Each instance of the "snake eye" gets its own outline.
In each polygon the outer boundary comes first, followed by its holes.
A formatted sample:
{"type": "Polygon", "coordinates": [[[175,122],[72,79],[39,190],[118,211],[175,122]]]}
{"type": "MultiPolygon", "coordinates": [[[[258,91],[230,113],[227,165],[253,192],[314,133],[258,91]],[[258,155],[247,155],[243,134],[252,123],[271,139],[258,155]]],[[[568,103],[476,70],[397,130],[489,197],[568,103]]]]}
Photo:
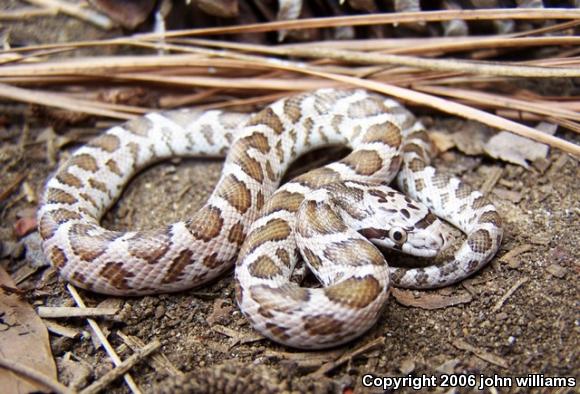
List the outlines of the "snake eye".
{"type": "Polygon", "coordinates": [[[401,228],[394,228],[389,231],[389,237],[397,244],[402,244],[406,241],[407,237],[407,235],[406,231],[401,228]]]}

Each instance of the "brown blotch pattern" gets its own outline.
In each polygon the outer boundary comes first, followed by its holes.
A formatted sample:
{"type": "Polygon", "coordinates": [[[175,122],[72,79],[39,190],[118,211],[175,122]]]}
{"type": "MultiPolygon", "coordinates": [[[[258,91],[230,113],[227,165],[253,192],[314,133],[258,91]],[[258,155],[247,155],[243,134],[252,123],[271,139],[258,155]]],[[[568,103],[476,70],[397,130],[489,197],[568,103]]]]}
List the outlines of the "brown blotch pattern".
{"type": "Polygon", "coordinates": [[[357,174],[362,175],[371,175],[377,172],[382,168],[383,162],[380,156],[375,151],[369,150],[359,150],[350,154],[345,158],[341,162],[345,164],[354,170],[357,174]]]}
{"type": "Polygon", "coordinates": [[[78,154],[71,157],[69,161],[67,166],[71,166],[74,165],[84,170],[94,173],[98,170],[98,165],[96,159],[92,156],[88,154],[78,154]]]}
{"type": "Polygon", "coordinates": [[[388,112],[381,100],[375,97],[370,97],[363,100],[355,102],[350,105],[348,109],[348,113],[349,117],[354,118],[365,118],[388,112]]]}
{"type": "Polygon", "coordinates": [[[300,119],[302,112],[300,106],[301,99],[300,101],[290,99],[285,101],[283,107],[284,114],[291,120],[291,122],[295,123],[300,119]]]}
{"type": "Polygon", "coordinates": [[[108,189],[106,184],[93,178],[89,179],[89,184],[92,188],[100,191],[106,194],[108,193],[108,189]]]}
{"type": "Polygon", "coordinates": [[[318,204],[314,201],[307,201],[305,208],[306,220],[308,224],[308,227],[301,226],[303,223],[298,224],[300,225],[301,234],[306,237],[316,236],[318,234],[331,234],[346,231],[348,228],[338,214],[331,209],[326,203],[318,204]]]}
{"type": "Polygon", "coordinates": [[[219,196],[223,198],[240,213],[243,214],[248,210],[251,205],[251,193],[244,183],[239,180],[232,174],[226,177],[218,193],[219,196]]]}
{"type": "Polygon", "coordinates": [[[82,216],[77,212],[71,211],[63,208],[59,208],[50,212],[50,214],[54,221],[58,223],[58,224],[62,224],[71,220],[77,220],[81,219],[82,216]]]}
{"type": "Polygon", "coordinates": [[[193,251],[186,249],[181,251],[177,257],[172,261],[170,266],[163,279],[162,283],[170,283],[178,280],[183,271],[190,263],[193,255],[193,251]]]}
{"type": "Polygon", "coordinates": [[[356,278],[356,277],[347,279],[342,282],[324,289],[325,295],[331,300],[340,304],[347,305],[352,308],[360,309],[364,308],[373,302],[379,295],[381,291],[380,283],[373,277],[369,275],[361,278],[356,278]]]}
{"type": "Polygon", "coordinates": [[[261,125],[263,124],[269,127],[277,134],[281,134],[284,130],[283,124],[278,116],[272,109],[273,108],[268,107],[252,117],[247,124],[248,126],[261,125]]]}
{"type": "Polygon", "coordinates": [[[271,165],[270,160],[266,161],[266,173],[270,181],[274,182],[277,178],[277,176],[274,172],[271,165]]]}
{"type": "Polygon", "coordinates": [[[124,269],[122,262],[109,262],[104,265],[102,270],[100,271],[99,275],[107,279],[110,285],[117,289],[128,289],[129,287],[127,278],[135,277],[134,273],[124,269]]]}
{"type": "Polygon", "coordinates": [[[490,223],[498,227],[502,225],[502,221],[501,218],[497,212],[493,211],[490,211],[483,213],[480,217],[478,221],[480,223],[490,223]]]}
{"type": "Polygon", "coordinates": [[[276,251],[276,256],[279,258],[281,262],[287,266],[291,265],[290,264],[290,256],[286,250],[281,248],[278,248],[276,251]]]}
{"type": "Polygon", "coordinates": [[[263,154],[267,154],[270,150],[270,146],[267,137],[262,133],[258,132],[254,132],[249,136],[242,138],[240,141],[246,144],[251,147],[255,148],[263,154]]]}
{"type": "Polygon", "coordinates": [[[298,177],[294,181],[314,189],[329,183],[340,181],[342,177],[339,173],[327,167],[322,167],[308,172],[298,177]]]}
{"type": "Polygon", "coordinates": [[[259,162],[248,155],[247,150],[242,147],[242,145],[236,145],[235,150],[233,154],[235,158],[234,162],[240,166],[244,172],[257,181],[262,183],[264,177],[262,168],[259,162]]]}
{"type": "Polygon", "coordinates": [[[231,228],[228,235],[228,241],[232,243],[236,244],[240,247],[245,238],[244,226],[239,222],[235,224],[231,227],[231,228]]]}
{"type": "Polygon", "coordinates": [[[481,229],[471,234],[467,242],[470,247],[474,252],[479,253],[485,253],[491,248],[492,244],[492,240],[488,231],[481,229]]]}
{"type": "Polygon", "coordinates": [[[424,180],[422,179],[417,178],[416,180],[415,178],[415,188],[417,192],[421,192],[426,186],[424,180]]]}
{"type": "Polygon", "coordinates": [[[128,250],[131,255],[142,259],[151,264],[156,264],[167,252],[171,246],[171,239],[170,232],[162,233],[151,231],[141,231],[143,232],[138,232],[132,237],[128,243],[128,250]]]}
{"type": "Polygon", "coordinates": [[[408,168],[413,172],[418,172],[424,170],[426,166],[425,162],[422,160],[417,158],[413,158],[409,164],[408,163],[408,168]]]}
{"type": "Polygon", "coordinates": [[[62,269],[66,264],[68,261],[66,255],[63,250],[56,246],[51,248],[50,253],[50,260],[54,267],[58,269],[62,269]]]}
{"type": "Polygon", "coordinates": [[[310,265],[316,269],[319,269],[322,263],[322,261],[314,252],[307,248],[303,248],[303,254],[305,259],[310,265]]]}
{"type": "Polygon", "coordinates": [[[211,269],[214,269],[220,266],[224,263],[223,261],[218,259],[217,257],[217,253],[214,253],[210,255],[205,257],[202,262],[203,265],[211,269]]]}
{"type": "Polygon", "coordinates": [[[249,234],[244,245],[245,250],[243,250],[240,254],[241,259],[248,253],[254,250],[263,244],[270,241],[278,241],[284,239],[290,235],[291,229],[289,225],[285,220],[279,219],[272,219],[262,226],[256,229],[249,234]]]}
{"type": "Polygon", "coordinates": [[[323,253],[328,260],[338,265],[359,266],[368,264],[377,265],[384,265],[384,258],[378,249],[369,242],[361,239],[350,239],[330,244],[326,247],[323,253]]]}
{"type": "Polygon", "coordinates": [[[462,199],[466,198],[471,194],[472,190],[469,186],[462,182],[460,182],[456,190],[455,189],[455,194],[458,199],[462,199]]]}
{"type": "MultiPolygon", "coordinates": [[[[79,194],[79,197],[88,202],[94,207],[98,209],[99,207],[99,206],[96,201],[92,198],[92,196],[87,193],[84,192],[79,194]]],[[[79,210],[81,209],[80,207],[79,210]]]]}
{"type": "Polygon", "coordinates": [[[344,116],[339,114],[335,115],[334,115],[331,121],[331,125],[334,131],[338,133],[340,132],[340,126],[344,119],[344,116]]]}
{"type": "Polygon", "coordinates": [[[152,128],[152,121],[145,117],[139,117],[129,121],[125,123],[124,128],[126,130],[132,134],[144,137],[147,137],[150,129],[152,128]]]}
{"type": "Polygon", "coordinates": [[[73,204],[78,201],[74,196],[63,190],[55,188],[50,188],[47,190],[46,197],[47,203],[52,204],[56,203],[69,204],[73,204]]]}
{"type": "Polygon", "coordinates": [[[58,181],[69,186],[80,188],[83,184],[83,182],[78,177],[74,175],[69,172],[67,167],[65,167],[65,168],[57,173],[56,178],[58,181]]]}
{"type": "Polygon", "coordinates": [[[474,200],[472,204],[472,208],[477,210],[486,206],[490,203],[489,202],[485,197],[481,196],[480,196],[475,199],[474,200]]]}
{"type": "Polygon", "coordinates": [[[258,191],[256,195],[256,206],[258,211],[259,211],[263,208],[265,201],[265,199],[263,193],[260,191],[258,191]]]}
{"type": "Polygon", "coordinates": [[[303,318],[305,330],[311,335],[315,336],[319,336],[334,335],[339,332],[341,332],[344,324],[343,322],[334,318],[330,315],[325,315],[321,314],[321,315],[310,316],[306,316],[303,318]]]}
{"type": "Polygon", "coordinates": [[[251,274],[256,277],[264,279],[270,279],[278,275],[283,274],[279,268],[272,259],[267,256],[262,255],[257,259],[249,265],[248,269],[251,274]]]}
{"type": "Polygon", "coordinates": [[[401,132],[397,125],[389,121],[380,124],[376,124],[368,128],[367,132],[363,135],[362,142],[367,143],[371,143],[380,142],[388,145],[394,147],[399,147],[402,141],[402,137],[401,132]]]}
{"type": "Polygon", "coordinates": [[[120,177],[121,176],[123,175],[122,172],[117,163],[114,159],[109,159],[106,163],[107,168],[113,173],[120,177]]]}
{"type": "Polygon", "coordinates": [[[195,218],[190,221],[186,225],[191,234],[196,238],[207,242],[216,237],[220,234],[223,223],[223,219],[221,215],[221,211],[219,208],[211,206],[204,206],[195,216],[195,218]]]}
{"type": "Polygon", "coordinates": [[[71,247],[74,253],[78,255],[83,260],[88,261],[92,261],[103,254],[114,240],[122,236],[122,233],[102,229],[93,225],[83,224],[73,224],[69,231],[70,236],[69,236],[71,247]]]}
{"type": "Polygon", "coordinates": [[[427,215],[415,224],[415,227],[419,229],[424,229],[431,225],[432,224],[437,220],[437,217],[432,213],[430,211],[427,215]]]}
{"type": "Polygon", "coordinates": [[[116,151],[120,146],[120,141],[118,137],[114,135],[110,134],[105,134],[98,137],[88,142],[87,145],[88,146],[101,149],[107,152],[112,153],[116,151]]]}
{"type": "Polygon", "coordinates": [[[38,230],[41,237],[44,240],[51,238],[55,233],[57,228],[56,224],[50,215],[47,214],[42,216],[39,222],[38,226],[38,230]]]}
{"type": "Polygon", "coordinates": [[[297,212],[300,205],[304,198],[303,194],[297,193],[293,193],[283,190],[274,194],[267,204],[267,208],[263,215],[266,215],[277,211],[284,210],[290,212],[297,212]]]}
{"type": "Polygon", "coordinates": [[[289,329],[288,328],[279,326],[273,323],[272,323],[267,322],[265,328],[269,331],[271,335],[281,341],[285,341],[289,339],[290,335],[285,332],[289,329]]]}
{"type": "Polygon", "coordinates": [[[284,160],[285,153],[284,152],[281,139],[280,141],[279,139],[278,141],[275,148],[277,157],[279,162],[282,163],[284,160]]]}

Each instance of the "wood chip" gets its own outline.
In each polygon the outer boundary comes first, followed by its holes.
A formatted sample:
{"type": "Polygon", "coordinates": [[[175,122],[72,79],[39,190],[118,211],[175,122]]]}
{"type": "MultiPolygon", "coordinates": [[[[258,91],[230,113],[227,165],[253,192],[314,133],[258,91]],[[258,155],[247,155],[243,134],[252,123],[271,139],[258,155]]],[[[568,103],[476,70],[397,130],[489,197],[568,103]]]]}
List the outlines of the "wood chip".
{"type": "Polygon", "coordinates": [[[41,307],[43,306],[37,308],[38,315],[42,318],[57,318],[80,317],[84,317],[107,316],[115,315],[119,310],[115,308],[88,308],[66,307],[41,307]]]}
{"type": "Polygon", "coordinates": [[[43,320],[43,322],[49,331],[56,335],[63,336],[69,338],[77,338],[80,334],[80,330],[67,327],[54,322],[49,320],[43,320]]]}
{"type": "Polygon", "coordinates": [[[547,273],[548,272],[555,277],[559,278],[560,279],[564,278],[567,272],[567,269],[559,264],[553,263],[546,268],[547,273]]]}
{"type": "Polygon", "coordinates": [[[234,343],[231,345],[234,346],[235,344],[242,343],[240,344],[254,342],[265,339],[265,337],[260,334],[253,333],[249,334],[245,334],[227,327],[220,325],[215,324],[211,328],[215,331],[228,337],[234,339],[234,343]]]}
{"type": "Polygon", "coordinates": [[[315,377],[322,377],[336,368],[355,358],[372,350],[384,347],[385,339],[382,337],[376,339],[353,350],[346,353],[338,359],[334,361],[327,363],[323,365],[317,370],[309,375],[315,377]]]}
{"type": "Polygon", "coordinates": [[[487,177],[484,183],[481,187],[480,190],[484,195],[487,195],[495,186],[499,181],[501,178],[503,174],[503,168],[498,166],[494,166],[491,171],[487,177]]]}
{"type": "Polygon", "coordinates": [[[481,349],[475,347],[460,339],[457,339],[452,342],[452,345],[461,350],[469,351],[475,355],[479,358],[483,360],[503,368],[508,368],[509,365],[505,359],[501,357],[481,349]]]}
{"type": "Polygon", "coordinates": [[[499,261],[508,264],[512,268],[517,268],[520,264],[520,260],[516,258],[521,254],[527,252],[532,249],[532,244],[525,244],[517,246],[501,257],[500,256],[499,261]]]}
{"type": "Polygon", "coordinates": [[[95,394],[101,391],[115,380],[123,375],[131,369],[135,365],[159,348],[162,344],[157,340],[155,340],[144,347],[128,358],[95,382],[80,392],[80,394],[95,394]]]}
{"type": "Polygon", "coordinates": [[[500,310],[505,303],[509,297],[511,297],[518,288],[529,280],[528,279],[527,277],[523,277],[516,281],[516,282],[497,302],[492,309],[492,312],[496,312],[500,310]]]}
{"type": "MultiPolygon", "coordinates": [[[[151,366],[158,371],[163,371],[173,376],[180,376],[185,375],[179,369],[172,364],[165,354],[159,352],[151,357],[151,366]]],[[[142,340],[134,336],[126,335],[120,331],[116,333],[124,342],[128,346],[135,352],[143,348],[145,344],[142,340]]]]}
{"type": "Polygon", "coordinates": [[[471,302],[472,300],[472,295],[468,292],[462,292],[458,294],[450,296],[444,296],[440,294],[428,292],[424,292],[417,296],[414,291],[397,289],[398,288],[392,288],[391,292],[395,299],[402,305],[413,307],[417,307],[428,310],[439,309],[471,302]]]}
{"type": "Polygon", "coordinates": [[[513,203],[516,204],[520,202],[522,200],[523,196],[521,192],[519,192],[502,188],[495,188],[492,192],[501,199],[504,200],[508,200],[513,203]]]}

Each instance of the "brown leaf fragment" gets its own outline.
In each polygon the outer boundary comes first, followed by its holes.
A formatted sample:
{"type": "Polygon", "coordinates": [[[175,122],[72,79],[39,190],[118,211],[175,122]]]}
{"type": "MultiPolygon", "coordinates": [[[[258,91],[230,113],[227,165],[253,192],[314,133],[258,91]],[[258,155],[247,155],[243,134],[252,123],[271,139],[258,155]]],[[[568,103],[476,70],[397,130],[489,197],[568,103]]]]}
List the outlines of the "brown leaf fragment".
{"type": "Polygon", "coordinates": [[[517,246],[501,257],[499,259],[500,262],[506,263],[512,268],[516,268],[520,266],[520,261],[517,257],[522,254],[531,250],[532,246],[531,244],[525,244],[517,246]]]}
{"type": "Polygon", "coordinates": [[[475,347],[464,341],[460,339],[457,339],[452,342],[452,345],[459,349],[471,352],[476,356],[481,359],[495,365],[499,366],[503,368],[508,368],[508,364],[506,360],[501,357],[481,349],[475,347]]]}
{"type": "Polygon", "coordinates": [[[567,272],[567,269],[559,264],[553,263],[546,268],[546,271],[551,274],[551,275],[560,279],[564,278],[567,272]]]}
{"type": "Polygon", "coordinates": [[[207,14],[219,17],[226,18],[234,18],[239,16],[238,0],[197,0],[196,3],[199,8],[207,14]]]}
{"type": "Polygon", "coordinates": [[[151,13],[156,3],[156,0],[126,0],[122,1],[104,0],[89,0],[90,5],[91,4],[100,11],[108,15],[113,20],[122,26],[129,29],[133,29],[145,21],[151,13]]]}
{"type": "MultiPolygon", "coordinates": [[[[47,329],[30,305],[21,299],[17,293],[5,290],[11,288],[17,288],[9,274],[0,267],[0,358],[7,361],[27,367],[45,376],[51,380],[56,380],[56,368],[50,348],[47,329]]],[[[0,387],[7,389],[2,393],[24,393],[46,391],[46,387],[38,383],[28,380],[5,369],[0,368],[0,387]]]]}
{"type": "Polygon", "coordinates": [[[539,159],[545,159],[548,153],[549,149],[547,145],[533,141],[527,138],[516,135],[506,131],[502,131],[491,138],[484,146],[485,152],[491,156],[526,168],[530,168],[528,162],[533,162],[539,159]]]}
{"type": "Polygon", "coordinates": [[[417,307],[428,310],[439,309],[461,304],[468,303],[472,301],[471,293],[465,292],[450,296],[445,296],[435,293],[422,293],[417,297],[413,291],[404,290],[393,288],[391,291],[396,300],[402,305],[412,307],[417,307]]]}

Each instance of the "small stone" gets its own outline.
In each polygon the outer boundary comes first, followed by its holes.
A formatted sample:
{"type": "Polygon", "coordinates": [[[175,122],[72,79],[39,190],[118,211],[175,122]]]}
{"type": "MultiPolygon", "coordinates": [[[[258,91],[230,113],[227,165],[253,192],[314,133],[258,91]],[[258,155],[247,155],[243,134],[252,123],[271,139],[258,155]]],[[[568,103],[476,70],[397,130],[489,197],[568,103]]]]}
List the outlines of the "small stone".
{"type": "Polygon", "coordinates": [[[555,263],[550,265],[545,269],[552,275],[560,279],[564,278],[567,272],[567,269],[555,263]]]}

